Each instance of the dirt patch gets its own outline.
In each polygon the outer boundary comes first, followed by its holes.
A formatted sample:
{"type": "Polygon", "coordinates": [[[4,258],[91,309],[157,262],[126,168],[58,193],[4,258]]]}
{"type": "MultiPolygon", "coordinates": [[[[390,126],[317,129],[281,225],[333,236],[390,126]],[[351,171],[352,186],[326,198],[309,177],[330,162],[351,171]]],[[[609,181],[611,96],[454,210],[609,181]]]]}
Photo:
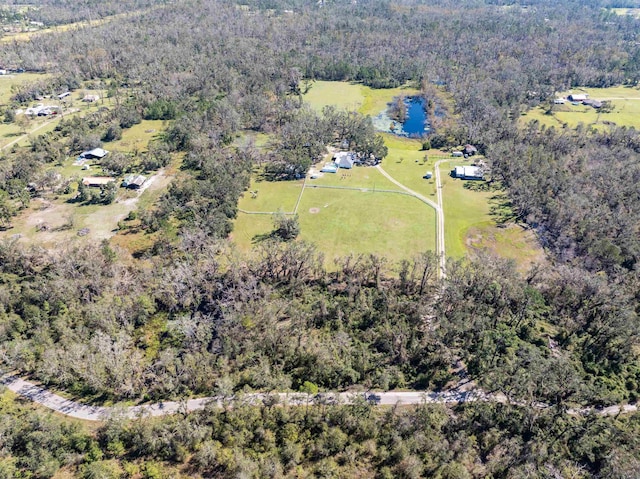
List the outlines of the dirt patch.
{"type": "Polygon", "coordinates": [[[309,211],[310,214],[318,214],[320,212],[320,208],[314,207],[312,208],[310,208],[309,211]]]}

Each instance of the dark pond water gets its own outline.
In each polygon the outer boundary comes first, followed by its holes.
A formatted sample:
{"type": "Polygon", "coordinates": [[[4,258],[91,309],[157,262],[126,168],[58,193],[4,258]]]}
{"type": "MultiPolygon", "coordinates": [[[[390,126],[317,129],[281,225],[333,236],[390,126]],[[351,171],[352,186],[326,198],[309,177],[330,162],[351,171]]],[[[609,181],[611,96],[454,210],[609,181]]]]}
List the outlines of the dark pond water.
{"type": "Polygon", "coordinates": [[[402,125],[402,129],[405,135],[410,136],[421,136],[429,131],[429,125],[427,119],[427,114],[425,108],[425,102],[424,98],[418,97],[410,97],[405,100],[405,104],[407,107],[407,117],[405,121],[402,125]]]}

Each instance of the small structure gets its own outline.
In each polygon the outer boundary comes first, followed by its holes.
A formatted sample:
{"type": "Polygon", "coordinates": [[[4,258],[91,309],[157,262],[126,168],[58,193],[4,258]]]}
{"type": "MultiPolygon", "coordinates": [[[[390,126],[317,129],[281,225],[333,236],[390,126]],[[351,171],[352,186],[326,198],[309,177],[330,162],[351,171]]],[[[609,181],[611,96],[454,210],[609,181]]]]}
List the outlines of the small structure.
{"type": "Polygon", "coordinates": [[[349,169],[353,168],[355,161],[355,154],[352,152],[339,152],[334,155],[334,161],[336,165],[340,168],[349,169]]]}
{"type": "Polygon", "coordinates": [[[92,103],[97,101],[101,98],[97,95],[88,94],[83,97],[82,102],[92,103]]]}
{"type": "Polygon", "coordinates": [[[425,175],[422,177],[425,179],[431,179],[433,175],[434,174],[430,171],[427,171],[425,175]]]}
{"type": "Polygon", "coordinates": [[[584,105],[590,106],[596,109],[598,109],[602,107],[602,102],[598,100],[591,99],[587,99],[581,102],[584,105]]]}
{"type": "Polygon", "coordinates": [[[566,103],[566,100],[563,98],[555,98],[553,103],[558,105],[562,105],[566,103]]]}
{"type": "Polygon", "coordinates": [[[79,157],[81,159],[101,159],[105,157],[109,152],[108,151],[101,148],[95,148],[92,150],[86,151],[80,154],[79,157]]]}
{"type": "Polygon", "coordinates": [[[472,156],[476,154],[477,154],[478,151],[476,147],[472,145],[469,144],[465,145],[463,152],[465,156],[472,156]]]}
{"type": "Polygon", "coordinates": [[[61,100],[71,95],[71,92],[67,91],[60,94],[56,97],[60,100],[61,100]]]}
{"type": "Polygon", "coordinates": [[[123,181],[122,186],[126,188],[135,189],[139,189],[143,185],[146,180],[146,177],[142,175],[128,175],[123,181]]]}
{"type": "Polygon", "coordinates": [[[476,166],[456,166],[454,170],[452,170],[451,174],[454,178],[458,178],[468,180],[483,180],[484,176],[483,172],[481,168],[476,166]]]}
{"type": "Polygon", "coordinates": [[[23,111],[25,115],[36,116],[45,116],[58,113],[59,106],[52,105],[45,105],[40,103],[35,106],[27,108],[23,111]]]}
{"type": "Polygon", "coordinates": [[[570,94],[567,98],[569,101],[574,102],[582,102],[588,99],[589,94],[570,94]]]}
{"type": "Polygon", "coordinates": [[[320,172],[325,173],[336,173],[338,169],[338,167],[335,163],[331,162],[333,163],[327,163],[320,171],[320,172]]]}
{"type": "Polygon", "coordinates": [[[104,186],[115,181],[115,178],[111,177],[85,177],[82,181],[83,185],[90,187],[99,187],[104,186]]]}
{"type": "Polygon", "coordinates": [[[452,153],[452,157],[463,157],[463,155],[464,155],[462,151],[453,151],[452,153]]]}

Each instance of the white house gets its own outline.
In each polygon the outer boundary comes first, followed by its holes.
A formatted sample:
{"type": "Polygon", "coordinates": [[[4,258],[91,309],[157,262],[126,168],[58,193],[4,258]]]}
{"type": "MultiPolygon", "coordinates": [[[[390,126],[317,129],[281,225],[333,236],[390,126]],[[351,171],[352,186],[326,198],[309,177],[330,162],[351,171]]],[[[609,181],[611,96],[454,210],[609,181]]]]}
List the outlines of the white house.
{"type": "Polygon", "coordinates": [[[353,168],[355,161],[355,157],[354,153],[350,152],[339,152],[334,155],[334,160],[336,164],[339,168],[349,169],[353,168]]]}

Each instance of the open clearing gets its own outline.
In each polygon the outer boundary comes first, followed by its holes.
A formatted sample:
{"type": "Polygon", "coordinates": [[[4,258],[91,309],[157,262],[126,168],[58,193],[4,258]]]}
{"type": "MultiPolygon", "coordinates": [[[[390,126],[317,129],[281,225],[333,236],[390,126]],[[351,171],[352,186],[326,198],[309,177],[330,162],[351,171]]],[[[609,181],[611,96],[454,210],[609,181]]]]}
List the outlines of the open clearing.
{"type": "MultiPolygon", "coordinates": [[[[325,256],[325,261],[328,266],[332,265],[334,258],[350,254],[380,254],[394,261],[409,257],[414,253],[435,249],[435,211],[414,198],[396,193],[365,192],[353,190],[341,190],[325,188],[305,188],[298,210],[301,232],[299,238],[315,243],[325,256]]],[[[233,237],[240,250],[249,251],[255,242],[257,236],[268,234],[273,228],[271,215],[250,215],[239,213],[235,224],[233,237]]]]}
{"type": "Polygon", "coordinates": [[[452,168],[458,165],[470,164],[469,160],[453,159],[440,164],[445,219],[445,237],[447,256],[461,258],[470,252],[487,251],[505,258],[514,259],[521,268],[525,269],[533,262],[540,262],[544,257],[544,253],[533,233],[509,221],[510,206],[503,191],[487,191],[485,182],[469,181],[452,178],[449,173],[452,168]],[[506,220],[503,225],[501,220],[506,220]]]}
{"type": "Polygon", "coordinates": [[[406,86],[389,89],[376,89],[357,83],[326,81],[316,81],[311,83],[311,88],[303,97],[304,101],[317,111],[321,111],[324,106],[332,105],[340,109],[346,109],[352,111],[358,111],[363,114],[374,116],[382,112],[393,98],[400,95],[419,95],[419,90],[410,86],[406,86]]]}
{"type": "Polygon", "coordinates": [[[569,127],[574,128],[580,123],[597,128],[603,128],[612,125],[640,128],[640,89],[632,87],[618,86],[607,88],[576,88],[569,91],[558,93],[558,97],[565,97],[571,93],[587,93],[590,99],[612,102],[613,110],[609,113],[602,113],[598,110],[586,105],[572,105],[569,101],[563,105],[552,105],[549,115],[549,105],[544,105],[534,108],[521,117],[521,123],[525,124],[532,120],[536,120],[543,126],[561,128],[565,124],[569,127]]]}
{"type": "MultiPolygon", "coordinates": [[[[175,169],[172,165],[157,172],[147,175],[147,181],[140,190],[136,191],[119,188],[116,200],[110,205],[80,204],[69,201],[77,194],[75,189],[67,194],[54,195],[49,192],[41,198],[33,198],[30,205],[12,220],[12,227],[0,233],[0,237],[16,237],[25,242],[31,242],[46,246],[53,246],[68,242],[82,241],[86,237],[76,234],[83,229],[88,229],[87,239],[107,239],[117,233],[118,222],[122,220],[141,203],[146,204],[150,203],[164,191],[175,174],[175,169]]],[[[122,139],[114,142],[105,143],[104,147],[111,151],[119,151],[137,154],[146,150],[149,141],[156,137],[167,124],[162,121],[144,120],[140,123],[123,131],[122,139]]],[[[98,161],[85,163],[90,166],[90,170],[83,170],[81,165],[75,164],[75,157],[68,157],[60,164],[50,167],[63,178],[76,181],[85,176],[101,176],[105,174],[98,161]]],[[[93,111],[99,107],[95,104],[81,107],[75,114],[81,114],[93,111]]],[[[57,119],[35,132],[41,134],[46,129],[54,129],[57,119]]],[[[19,137],[18,145],[23,146],[29,143],[28,136],[19,137]]]]}
{"type": "MultiPolygon", "coordinates": [[[[336,256],[352,253],[356,254],[379,253],[394,261],[409,257],[420,252],[436,249],[436,210],[416,198],[400,193],[401,189],[374,168],[356,167],[350,170],[339,169],[335,174],[325,173],[314,179],[280,182],[257,181],[260,171],[255,171],[251,185],[239,202],[240,211],[234,225],[233,240],[240,250],[247,252],[273,229],[272,213],[279,210],[288,213],[296,211],[300,219],[300,238],[316,243],[325,254],[325,263],[330,266],[336,256]]],[[[437,150],[421,151],[422,141],[383,134],[389,153],[381,165],[394,180],[437,203],[435,178],[423,179],[427,171],[434,172],[436,160],[448,159],[440,167],[443,184],[443,193],[446,255],[458,258],[484,250],[508,258],[515,259],[523,269],[544,256],[533,234],[514,224],[498,225],[497,221],[505,218],[508,211],[503,192],[477,190],[463,187],[467,182],[450,178],[449,170],[466,162],[462,159],[451,158],[449,153],[437,150]]],[[[353,83],[315,81],[304,98],[316,111],[327,105],[359,110],[363,114],[378,115],[396,95],[418,93],[416,89],[404,88],[377,90],[353,83]]],[[[321,161],[312,172],[323,167],[321,161]]]]}

